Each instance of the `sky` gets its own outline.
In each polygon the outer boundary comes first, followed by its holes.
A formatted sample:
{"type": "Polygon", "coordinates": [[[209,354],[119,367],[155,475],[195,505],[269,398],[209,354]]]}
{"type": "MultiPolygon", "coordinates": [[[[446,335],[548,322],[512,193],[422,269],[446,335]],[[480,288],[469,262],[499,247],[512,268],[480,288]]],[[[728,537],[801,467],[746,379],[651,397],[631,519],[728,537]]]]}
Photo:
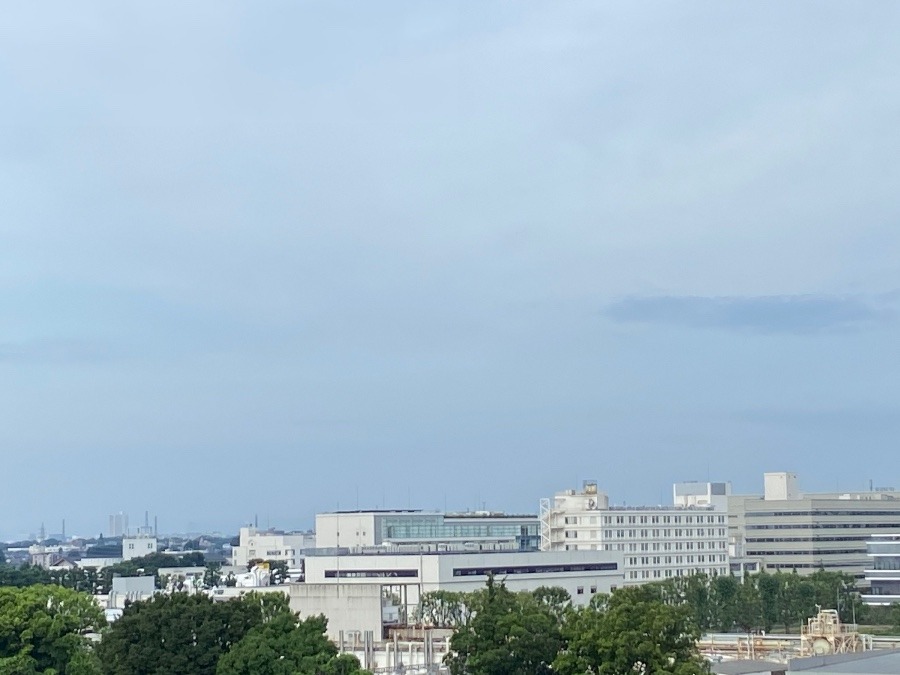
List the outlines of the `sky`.
{"type": "Polygon", "coordinates": [[[736,492],[760,492],[765,471],[794,471],[803,490],[826,491],[900,485],[900,77],[900,6],[895,2],[458,2],[209,1],[6,3],[0,19],[0,536],[11,539],[67,521],[68,534],[99,535],[113,512],[157,515],[161,531],[232,531],[252,521],[284,528],[311,528],[316,511],[356,508],[486,509],[536,513],[539,499],[594,478],[616,504],[670,504],[673,481],[730,479],[736,492]]]}

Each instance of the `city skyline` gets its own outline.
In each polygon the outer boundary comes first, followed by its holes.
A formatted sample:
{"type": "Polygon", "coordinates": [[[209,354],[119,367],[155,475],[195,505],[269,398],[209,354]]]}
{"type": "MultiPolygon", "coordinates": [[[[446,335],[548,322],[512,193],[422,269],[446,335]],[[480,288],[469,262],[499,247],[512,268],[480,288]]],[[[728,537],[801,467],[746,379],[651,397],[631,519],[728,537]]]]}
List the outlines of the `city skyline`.
{"type": "Polygon", "coordinates": [[[0,534],[11,537],[66,518],[69,533],[100,531],[109,512],[156,513],[162,529],[235,529],[254,515],[301,528],[317,511],[343,505],[534,510],[539,498],[595,478],[615,501],[667,502],[672,481],[731,480],[737,493],[759,489],[763,471],[795,471],[805,490],[899,484],[900,380],[900,241],[898,83],[900,8],[896,3],[612,3],[429,5],[391,0],[377,3],[161,3],[140,7],[11,5],[4,14],[0,58],[0,201],[0,451],[3,459],[0,534]]]}

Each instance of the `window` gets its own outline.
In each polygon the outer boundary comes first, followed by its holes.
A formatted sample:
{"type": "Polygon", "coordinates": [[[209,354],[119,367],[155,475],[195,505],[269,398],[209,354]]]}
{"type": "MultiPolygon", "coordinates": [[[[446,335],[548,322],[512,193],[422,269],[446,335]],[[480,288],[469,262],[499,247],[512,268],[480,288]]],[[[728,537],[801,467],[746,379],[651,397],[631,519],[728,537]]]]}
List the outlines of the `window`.
{"type": "Polygon", "coordinates": [[[597,587],[596,585],[592,585],[590,588],[590,593],[592,594],[596,594],[597,592],[597,587]]]}
{"type": "Polygon", "coordinates": [[[583,595],[584,593],[584,587],[580,586],[576,589],[577,596],[578,595],[583,595]]]}

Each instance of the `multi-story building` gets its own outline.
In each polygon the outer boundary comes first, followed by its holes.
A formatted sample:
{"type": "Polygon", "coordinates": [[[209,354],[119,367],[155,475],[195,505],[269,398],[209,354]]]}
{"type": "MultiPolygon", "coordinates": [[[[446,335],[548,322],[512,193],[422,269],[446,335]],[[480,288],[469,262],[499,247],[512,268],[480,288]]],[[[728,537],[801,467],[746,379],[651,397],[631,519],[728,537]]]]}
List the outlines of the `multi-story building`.
{"type": "Polygon", "coordinates": [[[123,560],[128,560],[153,554],[158,552],[158,539],[154,536],[137,536],[131,537],[127,536],[122,539],[122,556],[123,560]]]}
{"type": "Polygon", "coordinates": [[[126,535],[128,532],[128,515],[123,512],[109,515],[108,537],[120,537],[126,535]]]}
{"type": "Polygon", "coordinates": [[[378,511],[345,511],[316,514],[316,539],[318,548],[339,548],[354,549],[377,546],[430,550],[537,551],[540,543],[540,524],[537,515],[512,515],[491,512],[447,513],[412,510],[382,510],[378,511]]]}
{"type": "Polygon", "coordinates": [[[757,561],[768,571],[780,570],[808,575],[820,569],[850,573],[862,582],[868,561],[866,544],[874,535],[900,532],[900,496],[888,489],[840,493],[801,493],[795,473],[765,473],[763,495],[733,495],[728,497],[729,539],[731,555],[757,561]]]}
{"type": "Polygon", "coordinates": [[[696,503],[676,506],[610,506],[608,494],[598,491],[596,482],[587,481],[580,493],[571,489],[557,494],[553,500],[545,499],[541,501],[541,548],[548,551],[579,551],[588,550],[621,552],[624,557],[625,584],[633,584],[699,573],[712,575],[729,573],[727,523],[726,512],[711,504],[696,503]]]}
{"type": "Polygon", "coordinates": [[[562,552],[449,552],[332,554],[326,549],[318,549],[305,557],[305,585],[330,584],[337,586],[380,584],[385,590],[385,596],[395,598],[399,610],[397,621],[401,623],[414,622],[414,615],[422,594],[432,591],[470,592],[483,588],[490,575],[513,591],[531,591],[541,587],[560,587],[567,591],[575,604],[586,605],[592,596],[599,593],[608,593],[624,584],[623,555],[619,552],[578,551],[562,552]]]}
{"type": "Polygon", "coordinates": [[[302,563],[302,551],[316,547],[316,537],[311,532],[287,532],[272,530],[261,531],[253,527],[240,527],[239,544],[231,548],[232,566],[246,568],[251,560],[282,561],[286,562],[289,568],[298,568],[302,563]]]}
{"type": "Polygon", "coordinates": [[[867,554],[870,561],[865,573],[865,581],[870,588],[868,593],[863,595],[864,602],[871,605],[888,605],[900,602],[900,533],[874,535],[867,543],[867,554]]]}

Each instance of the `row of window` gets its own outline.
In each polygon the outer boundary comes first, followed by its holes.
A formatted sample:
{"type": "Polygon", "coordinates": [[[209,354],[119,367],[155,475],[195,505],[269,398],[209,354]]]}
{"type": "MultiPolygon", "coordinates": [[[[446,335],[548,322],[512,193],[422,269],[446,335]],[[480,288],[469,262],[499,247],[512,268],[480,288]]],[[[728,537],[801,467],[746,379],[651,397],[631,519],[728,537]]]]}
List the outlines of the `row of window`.
{"type": "Polygon", "coordinates": [[[844,517],[849,516],[861,516],[865,517],[878,516],[892,516],[896,517],[900,516],[900,506],[891,510],[883,511],[877,511],[821,510],[815,509],[807,511],[782,511],[780,512],[748,511],[744,514],[746,518],[764,517],[796,517],[800,516],[809,517],[836,516],[844,517]]]}
{"type": "Polygon", "coordinates": [[[818,556],[852,554],[859,554],[864,552],[857,548],[855,549],[835,549],[813,550],[800,550],[760,551],[748,550],[746,553],[747,556],[769,556],[780,555],[797,556],[801,555],[818,556]]]}
{"type": "Polygon", "coordinates": [[[704,573],[710,576],[720,575],[724,575],[728,573],[727,569],[723,567],[709,567],[705,568],[698,568],[690,570],[678,569],[674,570],[670,569],[660,570],[661,569],[647,570],[633,570],[628,573],[628,579],[654,579],[689,576],[698,573],[704,573]]]}
{"type": "Polygon", "coordinates": [[[615,562],[603,562],[599,563],[584,563],[510,566],[494,567],[453,568],[453,577],[466,576],[486,576],[490,574],[497,576],[503,576],[519,574],[538,574],[571,572],[616,571],[619,565],[615,562]]]}
{"type": "Polygon", "coordinates": [[[883,529],[889,532],[900,529],[900,523],[860,523],[807,523],[785,524],[776,524],[746,525],[744,529],[752,530],[793,529],[807,530],[805,529],[856,529],[879,530],[883,529]]]}
{"type": "MultiPolygon", "coordinates": [[[[701,524],[725,524],[725,515],[677,515],[671,516],[667,515],[661,516],[616,516],[604,515],[601,523],[605,525],[618,524],[701,524]]],[[[566,525],[597,525],[599,516],[566,516],[564,521],[566,525]]]]}
{"type": "Polygon", "coordinates": [[[821,542],[844,541],[854,541],[865,542],[869,539],[868,535],[863,535],[840,537],[760,537],[746,538],[746,543],[764,543],[787,542],[821,542]]]}
{"type": "Polygon", "coordinates": [[[700,555],[696,556],[696,562],[694,555],[662,556],[632,556],[627,558],[628,565],[648,565],[652,564],[656,565],[663,564],[684,564],[703,563],[726,562],[726,556],[723,554],[713,554],[709,555],[700,555]]]}

